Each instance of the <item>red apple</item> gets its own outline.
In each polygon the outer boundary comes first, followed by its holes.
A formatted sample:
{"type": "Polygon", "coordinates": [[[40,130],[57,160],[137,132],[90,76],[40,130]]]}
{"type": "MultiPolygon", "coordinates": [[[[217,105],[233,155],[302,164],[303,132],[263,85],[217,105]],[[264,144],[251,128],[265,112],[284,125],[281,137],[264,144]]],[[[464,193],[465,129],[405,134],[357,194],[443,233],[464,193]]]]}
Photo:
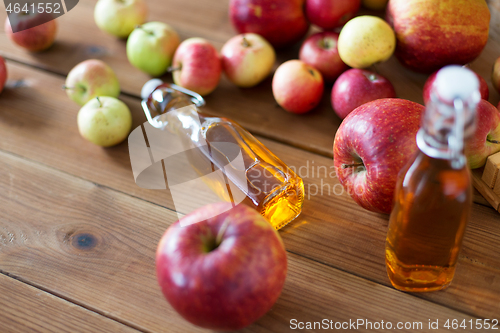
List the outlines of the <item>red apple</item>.
{"type": "Polygon", "coordinates": [[[203,38],[189,38],[180,44],[174,55],[172,66],[173,70],[173,79],[176,84],[204,96],[212,92],[217,86],[221,75],[222,69],[221,62],[217,51],[213,45],[203,38]]]}
{"type": "Polygon", "coordinates": [[[318,105],[322,96],[324,88],[324,84],[323,79],[319,71],[303,62],[299,60],[289,60],[281,65],[276,71],[273,78],[272,87],[274,97],[278,104],[286,110],[290,112],[299,114],[308,112],[318,105]]]}
{"type": "Polygon", "coordinates": [[[332,29],[343,26],[348,21],[356,14],[359,9],[361,4],[361,0],[306,0],[306,14],[309,21],[313,24],[324,29],[332,29]]]}
{"type": "Polygon", "coordinates": [[[491,79],[493,85],[498,92],[500,92],[500,57],[496,59],[496,60],[493,67],[491,79]]]}
{"type": "Polygon", "coordinates": [[[156,264],[158,281],[167,300],[180,315],[193,324],[215,330],[236,330],[247,326],[265,314],[277,300],[284,285],[287,269],[287,259],[283,243],[279,235],[267,220],[254,210],[241,204],[233,208],[230,203],[218,203],[203,207],[184,217],[169,227],[159,243],[156,255],[156,264]]]}
{"type": "Polygon", "coordinates": [[[303,9],[305,0],[275,0],[271,1],[265,0],[230,0],[229,9],[230,19],[234,28],[240,33],[255,33],[260,35],[270,42],[274,47],[279,48],[293,44],[305,36],[309,28],[309,24],[306,19],[305,14],[303,9]]]}
{"type": "Polygon", "coordinates": [[[337,45],[339,34],[334,32],[321,32],[312,35],[304,41],[300,50],[299,55],[300,60],[320,71],[323,77],[326,82],[334,82],[337,77],[346,70],[349,68],[341,59],[338,52],[337,45]]]}
{"type": "Polygon", "coordinates": [[[8,76],[6,64],[4,58],[0,56],[0,92],[2,92],[4,88],[7,77],[8,76]]]}
{"type": "Polygon", "coordinates": [[[55,39],[57,31],[57,24],[55,19],[48,21],[51,18],[49,14],[34,14],[30,13],[26,15],[20,15],[17,17],[10,15],[5,22],[4,28],[8,38],[16,44],[32,52],[37,52],[42,51],[50,47],[53,43],[55,39]],[[15,26],[12,28],[9,17],[15,26]],[[42,24],[39,25],[39,22],[47,22],[42,24]],[[14,33],[13,30],[18,32],[14,33]]]}
{"type": "Polygon", "coordinates": [[[476,110],[477,116],[477,120],[476,129],[474,135],[466,141],[465,153],[468,160],[469,167],[473,169],[481,167],[485,165],[488,156],[500,151],[500,112],[494,105],[483,99],[479,103],[476,110]]]}
{"type": "Polygon", "coordinates": [[[344,120],[337,131],[333,148],[335,169],[340,182],[344,188],[359,205],[371,211],[390,214],[393,205],[394,192],[399,171],[412,157],[417,150],[416,139],[416,134],[420,126],[422,116],[425,108],[421,105],[407,100],[392,98],[390,99],[379,99],[362,105],[349,114],[344,120]]]}
{"type": "Polygon", "coordinates": [[[225,43],[221,51],[221,59],[223,69],[230,81],[240,87],[251,87],[257,85],[267,77],[272,72],[276,57],[273,47],[261,36],[253,33],[249,33],[235,36],[225,43]]]}
{"type": "MultiPolygon", "coordinates": [[[[430,99],[431,88],[435,81],[437,73],[437,71],[432,74],[429,77],[425,83],[423,90],[423,95],[424,103],[427,104],[427,103],[430,99]]],[[[483,99],[488,100],[489,96],[489,90],[487,82],[479,75],[478,74],[474,72],[479,80],[481,97],[483,99]]]]}
{"type": "Polygon", "coordinates": [[[336,114],[342,119],[359,106],[363,104],[377,99],[386,98],[392,98],[396,97],[395,89],[389,80],[381,75],[371,71],[358,69],[350,69],[342,74],[336,81],[332,89],[331,98],[332,106],[336,114]]]}
{"type": "Polygon", "coordinates": [[[394,28],[397,39],[396,55],[402,64],[415,71],[430,73],[448,64],[466,64],[478,57],[485,46],[488,39],[489,31],[490,13],[486,1],[480,0],[389,0],[387,7],[387,20],[394,28]]]}

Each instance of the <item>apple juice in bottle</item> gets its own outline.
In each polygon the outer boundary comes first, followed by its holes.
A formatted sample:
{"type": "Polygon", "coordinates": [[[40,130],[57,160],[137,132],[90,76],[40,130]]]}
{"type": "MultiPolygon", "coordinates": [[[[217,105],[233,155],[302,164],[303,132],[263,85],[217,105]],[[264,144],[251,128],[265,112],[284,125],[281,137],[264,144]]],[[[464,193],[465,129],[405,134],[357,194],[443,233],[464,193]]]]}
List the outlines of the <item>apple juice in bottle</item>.
{"type": "Polygon", "coordinates": [[[473,134],[475,126],[475,109],[480,98],[478,80],[472,72],[459,66],[448,66],[441,70],[437,75],[432,92],[423,117],[422,126],[417,135],[417,145],[419,149],[415,157],[400,173],[395,196],[395,205],[391,213],[386,243],[386,267],[391,282],[396,289],[412,292],[423,292],[444,289],[451,283],[472,203],[472,191],[470,174],[464,154],[464,141],[473,134]]]}
{"type": "Polygon", "coordinates": [[[279,229],[294,219],[300,214],[304,198],[304,188],[302,179],[296,175],[293,171],[253,136],[237,124],[226,118],[208,116],[198,112],[197,106],[202,106],[204,102],[202,97],[192,92],[172,84],[160,84],[150,93],[148,98],[143,100],[142,104],[150,123],[155,127],[169,130],[180,138],[186,151],[189,162],[199,175],[207,175],[215,169],[224,170],[225,183],[218,180],[204,178],[208,185],[222,200],[233,201],[230,188],[239,188],[246,196],[242,202],[252,207],[268,219],[275,228],[279,229]],[[227,148],[228,144],[233,147],[237,147],[236,153],[241,153],[243,173],[226,167],[230,161],[234,159],[235,149],[227,148]],[[152,112],[158,115],[152,118],[152,112]],[[228,180],[232,186],[227,185],[228,180]],[[195,97],[190,99],[189,95],[195,97]]]}

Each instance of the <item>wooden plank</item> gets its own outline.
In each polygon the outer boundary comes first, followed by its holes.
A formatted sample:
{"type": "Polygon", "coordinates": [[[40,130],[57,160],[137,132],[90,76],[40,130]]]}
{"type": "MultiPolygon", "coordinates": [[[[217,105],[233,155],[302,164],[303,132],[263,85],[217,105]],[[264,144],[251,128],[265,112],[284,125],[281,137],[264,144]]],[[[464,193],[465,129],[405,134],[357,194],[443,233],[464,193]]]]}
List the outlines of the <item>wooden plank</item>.
{"type": "MultiPolygon", "coordinates": [[[[290,114],[277,107],[272,95],[270,78],[257,87],[249,89],[239,89],[223,78],[220,85],[214,93],[207,98],[207,112],[218,115],[223,115],[236,120],[253,132],[283,142],[328,156],[332,157],[332,146],[334,135],[341,121],[334,113],[330,104],[330,87],[326,86],[323,101],[317,109],[309,114],[300,116],[290,114]]],[[[71,12],[59,18],[60,27],[56,45],[47,51],[39,54],[29,54],[12,45],[5,34],[0,34],[0,43],[3,55],[10,58],[66,75],[74,65],[87,58],[100,58],[108,63],[117,72],[123,91],[138,96],[142,85],[150,78],[131,66],[126,59],[125,42],[114,38],[100,31],[92,20],[95,1],[81,1],[71,12]]],[[[169,0],[151,0],[147,2],[151,9],[150,20],[160,20],[170,24],[179,31],[182,38],[198,36],[209,38],[218,48],[235,33],[229,22],[227,1],[169,0]]],[[[393,83],[399,97],[422,103],[422,89],[427,75],[412,72],[402,67],[393,56],[388,62],[378,65],[376,69],[393,83]]],[[[471,63],[471,68],[478,72],[488,82],[491,94],[490,101],[496,105],[500,99],[500,95],[492,87],[490,77],[491,66],[500,53],[500,36],[496,27],[497,22],[492,20],[491,38],[481,56],[471,63]]],[[[279,52],[278,62],[297,57],[299,44],[287,50],[279,52]]],[[[498,16],[498,7],[493,1],[490,5],[493,18],[498,16]]],[[[0,22],[6,15],[3,11],[0,15],[0,22]]],[[[170,80],[170,75],[164,75],[165,80],[170,80]]]]}
{"type": "Polygon", "coordinates": [[[139,331],[55,296],[46,292],[2,274],[0,274],[0,326],[3,333],[36,332],[44,332],[48,333],[59,332],[75,333],[102,332],[139,332],[139,331]]]}
{"type": "MultiPolygon", "coordinates": [[[[5,90],[0,99],[0,136],[0,149],[40,162],[98,184],[107,186],[165,207],[173,208],[171,197],[167,191],[142,190],[133,181],[127,147],[125,143],[114,148],[102,149],[85,141],[79,136],[76,126],[76,113],[78,108],[70,102],[59,88],[62,82],[61,78],[21,66],[8,63],[14,80],[24,80],[25,86],[5,90]]],[[[352,201],[336,179],[331,159],[295,149],[269,140],[262,140],[266,145],[299,173],[305,182],[307,196],[302,215],[281,232],[290,251],[371,280],[388,285],[384,259],[384,244],[387,227],[387,216],[376,214],[363,210],[352,201]]],[[[420,296],[478,315],[487,316],[499,311],[499,305],[495,298],[500,298],[500,284],[491,283],[491,277],[499,273],[500,261],[496,253],[500,240],[498,225],[498,215],[491,208],[475,206],[464,244],[467,257],[461,256],[460,263],[464,273],[458,275],[453,286],[446,292],[420,296]],[[479,295],[486,298],[480,301],[479,295]]],[[[145,121],[136,99],[124,98],[134,114],[134,127],[145,121]]]]}
{"type": "Polygon", "coordinates": [[[486,199],[491,207],[496,210],[500,212],[500,195],[495,194],[494,188],[490,188],[487,183],[484,182],[482,178],[483,168],[480,169],[472,170],[472,176],[473,184],[476,190],[478,190],[481,195],[486,199]]]}
{"type": "MultiPolygon", "coordinates": [[[[145,331],[164,332],[196,332],[201,331],[181,319],[164,300],[155,278],[154,257],[157,243],[166,227],[176,219],[174,213],[167,209],[129,196],[10,154],[0,152],[0,202],[4,202],[0,222],[0,270],[29,283],[39,286],[65,298],[145,331]]],[[[363,319],[373,322],[422,322],[425,326],[429,319],[438,320],[443,324],[447,319],[470,320],[473,316],[438,305],[296,255],[288,253],[289,272],[283,293],[271,311],[256,323],[248,328],[246,332],[281,332],[290,328],[290,321],[320,321],[326,318],[335,322],[363,319]]],[[[36,312],[32,305],[26,304],[26,313],[36,312]]]]}
{"type": "Polygon", "coordinates": [[[486,164],[484,168],[484,171],[481,178],[486,184],[489,188],[494,188],[497,177],[500,170],[500,152],[493,155],[489,156],[486,162],[486,164]]]}

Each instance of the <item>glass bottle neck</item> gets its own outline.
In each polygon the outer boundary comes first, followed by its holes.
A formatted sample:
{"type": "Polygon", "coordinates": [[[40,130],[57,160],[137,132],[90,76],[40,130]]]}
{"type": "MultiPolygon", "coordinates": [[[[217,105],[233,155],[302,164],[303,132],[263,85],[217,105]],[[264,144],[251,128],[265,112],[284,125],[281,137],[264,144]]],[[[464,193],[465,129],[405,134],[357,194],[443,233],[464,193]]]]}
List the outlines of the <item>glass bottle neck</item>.
{"type": "MultiPolygon", "coordinates": [[[[142,101],[142,105],[149,123],[156,128],[164,129],[168,126],[169,127],[167,119],[170,112],[187,107],[194,110],[195,115],[198,111],[197,107],[205,104],[204,99],[198,94],[180,87],[170,84],[163,83],[151,92],[148,98],[142,101]]],[[[197,119],[203,117],[198,113],[197,119]]]]}
{"type": "Polygon", "coordinates": [[[475,107],[468,104],[461,100],[457,99],[450,103],[443,102],[434,95],[431,100],[427,105],[425,113],[423,117],[422,126],[417,135],[417,145],[423,153],[433,158],[450,160],[454,168],[461,168],[465,166],[466,162],[466,158],[464,154],[464,141],[474,133],[475,125],[475,107]]]}

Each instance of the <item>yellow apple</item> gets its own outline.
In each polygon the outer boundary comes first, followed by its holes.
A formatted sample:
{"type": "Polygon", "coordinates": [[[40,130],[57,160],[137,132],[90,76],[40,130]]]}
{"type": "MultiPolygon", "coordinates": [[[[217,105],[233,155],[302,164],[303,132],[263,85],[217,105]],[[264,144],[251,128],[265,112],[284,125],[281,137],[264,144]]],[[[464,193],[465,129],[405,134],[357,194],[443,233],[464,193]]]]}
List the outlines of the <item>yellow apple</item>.
{"type": "Polygon", "coordinates": [[[132,126],[132,116],[128,107],[121,101],[113,97],[103,96],[92,99],[85,104],[80,110],[77,117],[78,128],[82,137],[95,144],[104,147],[108,147],[116,145],[127,138],[132,126]]]}
{"type": "Polygon", "coordinates": [[[98,0],[94,10],[94,18],[97,25],[101,30],[120,38],[124,38],[128,37],[135,27],[146,22],[148,11],[146,0],[98,0]]]}
{"type": "Polygon", "coordinates": [[[387,22],[378,17],[367,15],[363,15],[355,18],[349,21],[342,29],[339,36],[338,45],[338,50],[342,61],[351,67],[356,68],[366,68],[376,63],[385,61],[390,58],[394,52],[396,44],[396,38],[394,32],[387,22]]]}

